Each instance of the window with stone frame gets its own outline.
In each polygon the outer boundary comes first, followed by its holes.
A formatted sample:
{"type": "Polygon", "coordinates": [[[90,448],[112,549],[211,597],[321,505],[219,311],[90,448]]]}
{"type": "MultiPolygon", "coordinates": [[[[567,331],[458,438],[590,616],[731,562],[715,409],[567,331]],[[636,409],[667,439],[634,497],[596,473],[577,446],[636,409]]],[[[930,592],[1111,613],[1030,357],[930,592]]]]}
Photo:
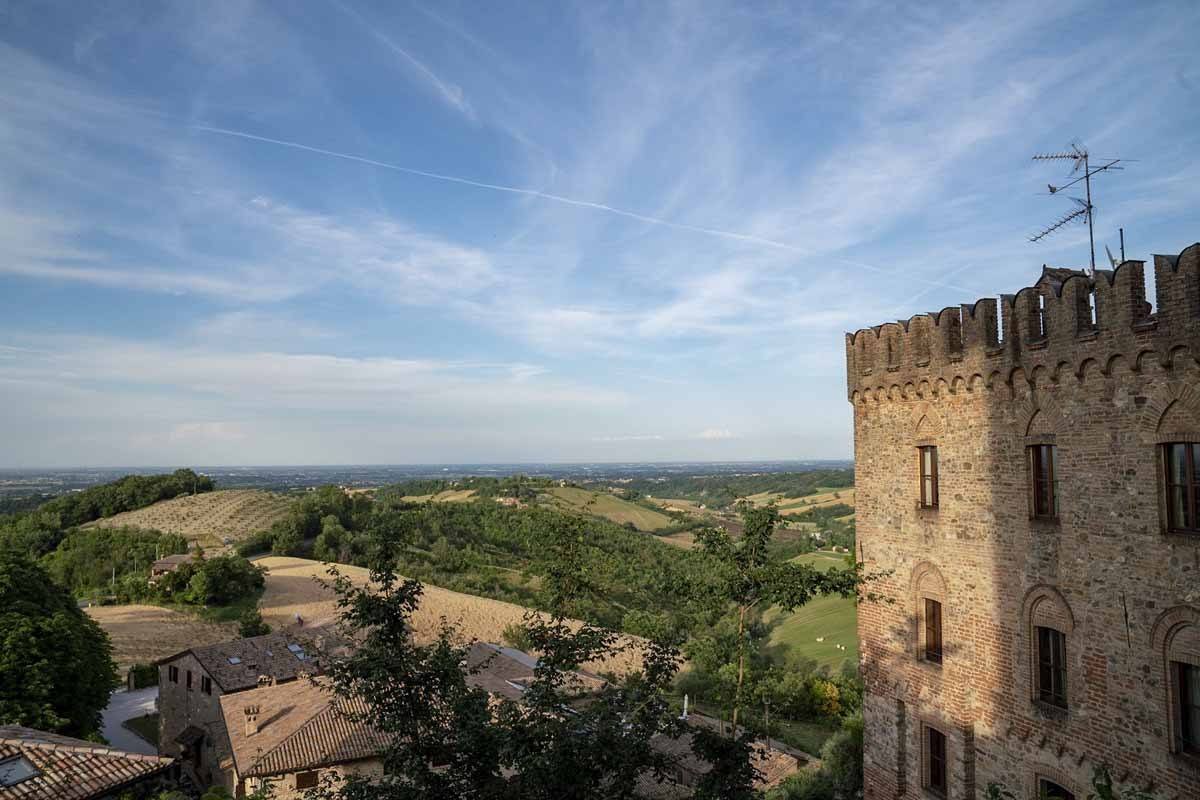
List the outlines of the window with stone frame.
{"type": "Polygon", "coordinates": [[[201,677],[201,691],[207,695],[212,695],[212,679],[206,675],[201,677]]]}
{"type": "Polygon", "coordinates": [[[1045,778],[1041,778],[1038,782],[1038,796],[1039,800],[1075,800],[1075,795],[1071,792],[1055,782],[1045,778]]]}
{"type": "Polygon", "coordinates": [[[317,788],[319,784],[319,772],[315,770],[302,772],[296,774],[295,788],[298,790],[317,788]]]}
{"type": "Polygon", "coordinates": [[[938,447],[930,445],[918,447],[920,471],[920,505],[924,508],[937,508],[939,504],[938,491],[939,476],[938,471],[938,447]]]}
{"type": "Polygon", "coordinates": [[[1161,445],[1165,487],[1168,528],[1174,532],[1200,533],[1200,443],[1188,442],[1171,442],[1161,445]]]}
{"type": "Polygon", "coordinates": [[[178,683],[179,677],[179,668],[174,665],[168,665],[168,677],[170,681],[174,683],[178,683]]]}
{"type": "Polygon", "coordinates": [[[188,691],[192,690],[193,679],[193,675],[190,669],[186,671],[186,688],[188,691]]]}
{"type": "Polygon", "coordinates": [[[1031,506],[1032,516],[1039,519],[1057,519],[1059,514],[1058,470],[1057,447],[1052,444],[1035,444],[1028,447],[1031,481],[1031,506]]]}
{"type": "Polygon", "coordinates": [[[1167,717],[1169,751],[1191,760],[1193,769],[1200,767],[1200,607],[1193,605],[1180,605],[1164,610],[1151,629],[1151,645],[1153,652],[1160,654],[1167,691],[1167,702],[1163,712],[1167,717]]]}
{"type": "Polygon", "coordinates": [[[948,796],[948,774],[947,737],[939,729],[925,724],[923,728],[922,755],[923,784],[925,789],[932,794],[943,798],[948,796]]]}
{"type": "Polygon", "coordinates": [[[924,603],[925,608],[924,619],[924,660],[940,665],[943,658],[942,616],[942,603],[926,597],[924,603]]]}
{"type": "Polygon", "coordinates": [[[1050,627],[1037,626],[1036,631],[1037,666],[1036,675],[1038,699],[1042,702],[1063,709],[1067,708],[1066,634],[1050,627]]]}

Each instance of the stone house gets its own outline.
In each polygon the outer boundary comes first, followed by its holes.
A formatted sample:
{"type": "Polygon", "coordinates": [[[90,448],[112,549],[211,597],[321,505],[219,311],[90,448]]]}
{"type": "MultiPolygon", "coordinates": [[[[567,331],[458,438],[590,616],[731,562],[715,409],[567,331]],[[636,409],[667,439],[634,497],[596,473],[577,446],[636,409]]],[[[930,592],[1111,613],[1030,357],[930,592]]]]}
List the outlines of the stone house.
{"type": "Polygon", "coordinates": [[[162,576],[178,570],[182,565],[197,559],[199,557],[197,553],[184,553],[182,554],[173,554],[158,559],[152,563],[150,570],[149,581],[153,583],[162,576]]]}
{"type": "Polygon", "coordinates": [[[230,756],[221,763],[220,783],[238,797],[269,787],[275,800],[290,800],[339,776],[356,775],[377,778],[383,775],[382,761],[377,754],[386,740],[367,725],[351,721],[342,711],[361,713],[360,703],[345,709],[331,693],[325,679],[302,679],[289,684],[271,684],[222,697],[219,704],[224,728],[228,737],[230,756]]]}
{"type": "Polygon", "coordinates": [[[1198,243],[1174,257],[1154,256],[1156,308],[1147,304],[1144,264],[1133,260],[1095,274],[1046,268],[1036,284],[1017,293],[858,331],[846,337],[848,396],[854,408],[858,554],[868,573],[883,574],[870,588],[888,601],[859,604],[860,665],[865,684],[865,798],[978,798],[992,781],[1005,784],[1021,800],[1040,796],[1079,800],[1089,795],[1093,770],[1105,764],[1119,786],[1151,790],[1161,800],[1200,799],[1200,346],[1200,250],[1198,243]]]}
{"type": "Polygon", "coordinates": [[[178,770],[173,759],[127,752],[92,742],[17,726],[0,726],[0,798],[10,800],[115,800],[127,793],[148,794],[175,787],[178,770]]]}
{"type": "Polygon", "coordinates": [[[159,748],[161,753],[178,758],[186,771],[199,785],[209,785],[220,777],[220,762],[229,755],[220,702],[223,696],[247,691],[268,683],[276,684],[293,682],[302,676],[320,673],[322,653],[331,637],[323,629],[315,628],[308,631],[279,631],[260,636],[188,649],[156,662],[159,672],[159,748]]]}

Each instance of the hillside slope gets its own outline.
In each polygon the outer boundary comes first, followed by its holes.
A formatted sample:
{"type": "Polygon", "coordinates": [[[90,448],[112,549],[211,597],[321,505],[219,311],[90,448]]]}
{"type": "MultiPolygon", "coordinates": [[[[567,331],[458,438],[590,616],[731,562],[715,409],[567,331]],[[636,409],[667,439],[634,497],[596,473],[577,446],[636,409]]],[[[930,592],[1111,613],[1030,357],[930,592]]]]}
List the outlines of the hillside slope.
{"type": "Polygon", "coordinates": [[[122,513],[93,522],[83,527],[121,527],[126,526],[179,534],[208,548],[219,547],[226,538],[236,541],[256,532],[264,530],[286,515],[292,503],[288,498],[259,490],[242,489],[238,490],[221,490],[162,501],[142,509],[122,513]]]}
{"type": "MultiPolygon", "coordinates": [[[[301,558],[271,556],[257,561],[258,565],[267,568],[266,588],[260,602],[260,609],[265,621],[277,630],[293,628],[299,614],[303,628],[336,623],[339,615],[335,593],[326,585],[330,579],[328,564],[301,558]]],[[[506,627],[521,624],[528,609],[511,603],[457,592],[425,583],[419,606],[412,619],[413,635],[420,642],[434,641],[444,622],[454,625],[463,639],[502,643],[506,627]]],[[[634,653],[626,652],[589,666],[593,668],[625,673],[640,667],[640,658],[634,653]]],[[[369,569],[337,563],[337,570],[357,584],[365,584],[369,579],[369,569]]],[[[622,636],[623,642],[638,643],[636,637],[622,636]]]]}
{"type": "Polygon", "coordinates": [[[632,523],[639,531],[655,531],[675,524],[674,520],[667,515],[626,500],[605,491],[595,491],[574,487],[553,487],[546,491],[552,498],[551,505],[562,510],[580,512],[602,517],[619,524],[632,523]]]}

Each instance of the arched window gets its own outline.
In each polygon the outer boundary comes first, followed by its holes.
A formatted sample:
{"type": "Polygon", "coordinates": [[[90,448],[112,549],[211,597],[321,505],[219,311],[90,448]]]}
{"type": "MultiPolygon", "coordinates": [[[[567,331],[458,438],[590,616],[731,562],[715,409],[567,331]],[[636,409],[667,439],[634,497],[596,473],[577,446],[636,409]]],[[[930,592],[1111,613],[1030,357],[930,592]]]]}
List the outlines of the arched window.
{"type": "Polygon", "coordinates": [[[1171,751],[1200,760],[1200,608],[1189,606],[1179,606],[1166,611],[1155,624],[1152,633],[1154,651],[1162,656],[1167,692],[1169,743],[1171,751]]]}
{"type": "Polygon", "coordinates": [[[1056,589],[1047,585],[1039,585],[1028,591],[1024,605],[1024,621],[1027,628],[1026,641],[1029,653],[1031,699],[1044,710],[1060,713],[1068,710],[1071,693],[1070,665],[1074,619],[1066,600],[1056,589]]]}
{"type": "Polygon", "coordinates": [[[914,568],[912,582],[913,604],[915,627],[913,634],[914,655],[919,660],[937,666],[941,666],[945,654],[944,615],[947,594],[945,580],[936,566],[929,562],[923,562],[914,568]]]}

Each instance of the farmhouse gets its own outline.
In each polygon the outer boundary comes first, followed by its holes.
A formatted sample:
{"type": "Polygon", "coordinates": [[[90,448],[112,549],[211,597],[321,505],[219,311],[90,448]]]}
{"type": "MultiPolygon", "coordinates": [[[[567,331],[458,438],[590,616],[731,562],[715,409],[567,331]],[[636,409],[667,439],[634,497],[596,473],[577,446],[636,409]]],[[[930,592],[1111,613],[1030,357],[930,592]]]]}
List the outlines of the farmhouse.
{"type": "Polygon", "coordinates": [[[172,554],[154,561],[151,566],[149,579],[152,583],[158,578],[175,571],[185,564],[195,560],[200,556],[196,553],[186,553],[182,554],[172,554]]]}
{"type": "Polygon", "coordinates": [[[229,755],[220,702],[222,696],[248,691],[261,685],[294,682],[300,676],[319,673],[324,650],[334,639],[326,630],[315,628],[305,632],[284,631],[228,642],[188,649],[158,661],[159,677],[158,711],[160,715],[159,732],[160,752],[179,758],[186,772],[201,785],[212,783],[219,773],[219,762],[229,755]]]}
{"type": "MultiPolygon", "coordinates": [[[[219,782],[239,797],[269,786],[277,800],[289,800],[335,776],[383,776],[383,766],[377,752],[387,743],[384,736],[367,725],[347,718],[345,713],[360,714],[366,710],[361,701],[347,703],[331,694],[327,681],[318,677],[281,685],[267,681],[253,689],[220,697],[221,725],[227,733],[231,757],[221,761],[219,782]]],[[[522,652],[476,641],[468,652],[465,666],[472,671],[467,682],[497,697],[520,698],[537,662],[522,652]]],[[[580,685],[592,687],[604,684],[600,679],[581,675],[580,685]]]]}
{"type": "Polygon", "coordinates": [[[228,735],[231,756],[222,762],[220,783],[241,797],[269,786],[277,800],[287,800],[321,784],[330,774],[378,777],[383,775],[382,761],[377,754],[386,741],[383,736],[364,724],[347,719],[346,713],[362,713],[365,709],[359,701],[346,706],[332,694],[326,681],[320,678],[285,684],[269,684],[220,698],[221,721],[228,735]]]}
{"type": "Polygon", "coordinates": [[[848,397],[853,405],[859,546],[867,573],[885,574],[870,588],[891,602],[859,604],[858,623],[865,698],[865,800],[936,796],[956,800],[977,797],[990,782],[1003,782],[1017,797],[1088,797],[1094,768],[1107,764],[1119,787],[1150,790],[1162,800],[1200,798],[1200,270],[1200,243],[1175,256],[1154,256],[1156,307],[1148,305],[1143,262],[1127,260],[1112,272],[1045,269],[1036,284],[1012,294],[858,331],[846,337],[848,397]]]}
{"type": "Polygon", "coordinates": [[[128,792],[146,793],[174,787],[178,771],[171,758],[132,753],[86,741],[16,726],[2,726],[0,730],[0,798],[15,800],[114,800],[128,792]]]}

